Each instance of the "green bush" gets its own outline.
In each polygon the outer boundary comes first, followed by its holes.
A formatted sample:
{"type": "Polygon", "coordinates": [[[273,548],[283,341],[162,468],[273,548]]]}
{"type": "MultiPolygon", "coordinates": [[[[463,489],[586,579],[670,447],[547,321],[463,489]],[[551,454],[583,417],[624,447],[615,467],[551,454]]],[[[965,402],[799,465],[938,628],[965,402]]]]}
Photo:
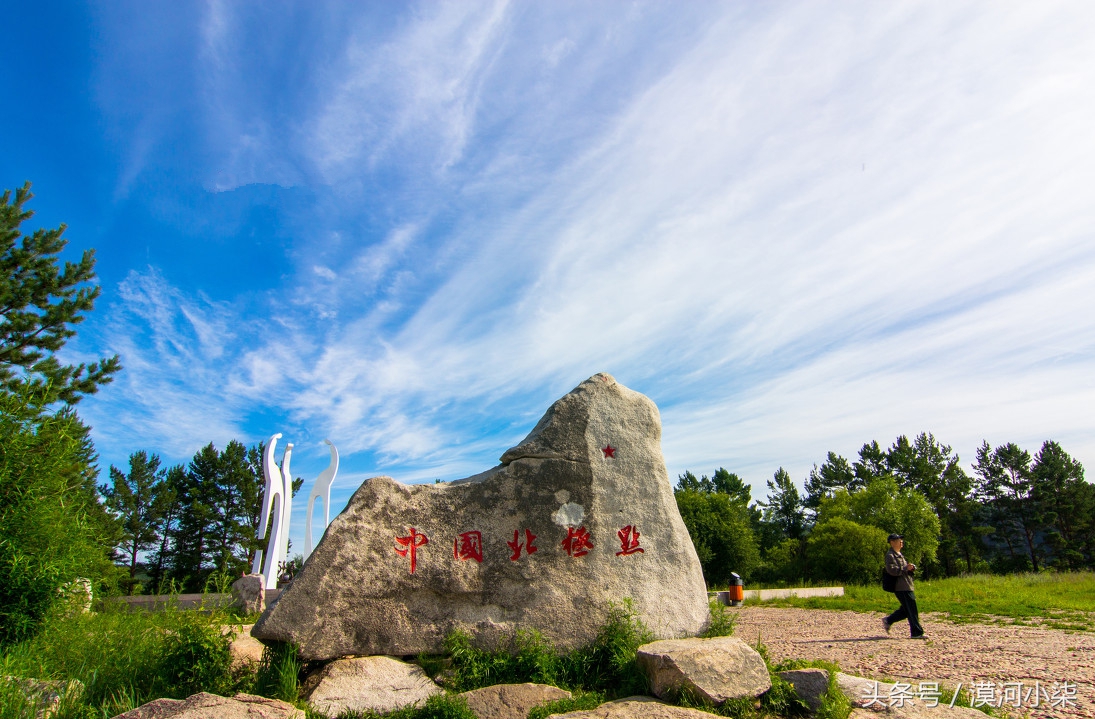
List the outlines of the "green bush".
{"type": "Polygon", "coordinates": [[[448,688],[460,692],[500,683],[532,682],[550,684],[569,689],[603,693],[612,697],[643,693],[648,689],[646,676],[638,667],[635,656],[638,646],[653,640],[652,634],[637,617],[629,600],[611,607],[608,621],[591,644],[561,655],[536,631],[519,631],[508,647],[493,652],[475,646],[471,636],[459,631],[451,633],[445,640],[444,649],[449,658],[448,669],[441,674],[448,688]]]}
{"type": "Polygon", "coordinates": [[[297,646],[290,643],[279,643],[272,645],[267,645],[264,649],[255,680],[256,691],[261,695],[293,703],[299,700],[299,680],[302,667],[297,646]]]}
{"type": "Polygon", "coordinates": [[[884,552],[887,545],[885,532],[877,527],[865,526],[841,517],[835,517],[816,525],[807,541],[807,549],[813,575],[819,579],[866,584],[879,582],[884,562],[884,552]]]}
{"type": "Polygon", "coordinates": [[[554,714],[561,714],[569,712],[593,709],[599,706],[607,700],[603,694],[596,692],[585,692],[577,689],[571,698],[552,701],[534,708],[529,712],[528,719],[544,719],[554,714]]]}
{"type": "Polygon", "coordinates": [[[90,578],[101,584],[117,575],[107,556],[112,525],[96,499],[94,456],[87,429],[70,409],[52,412],[41,409],[32,395],[0,393],[0,647],[30,638],[55,603],[61,586],[78,577],[90,578]]]}
{"type": "Polygon", "coordinates": [[[232,672],[229,662],[229,637],[221,635],[221,625],[230,621],[229,615],[175,610],[152,613],[128,612],[119,607],[107,606],[103,611],[92,614],[52,614],[43,622],[40,632],[31,639],[8,647],[0,657],[0,674],[41,679],[78,679],[86,686],[81,704],[111,716],[153,699],[163,697],[182,698],[199,691],[230,693],[249,681],[246,674],[232,672]]]}
{"type": "Polygon", "coordinates": [[[873,554],[884,555],[888,546],[884,537],[893,531],[905,536],[903,555],[911,562],[918,565],[935,558],[940,535],[940,521],[925,496],[914,489],[900,488],[892,477],[886,476],[870,480],[864,488],[850,493],[843,489],[837,490],[832,497],[823,499],[819,508],[818,525],[835,518],[842,518],[859,524],[878,528],[883,533],[883,542],[872,550],[873,554]]]}
{"type": "Polygon", "coordinates": [[[230,691],[234,681],[231,672],[230,638],[222,634],[219,626],[214,626],[192,618],[201,616],[194,613],[182,614],[186,621],[181,622],[173,632],[168,634],[160,660],[160,674],[162,685],[176,697],[181,698],[202,691],[220,694],[230,691]]]}
{"type": "Polygon", "coordinates": [[[730,495],[719,492],[706,492],[682,489],[674,492],[678,508],[697,552],[708,587],[723,587],[729,582],[731,573],[735,572],[747,580],[760,561],[760,556],[756,538],[750,523],[749,511],[742,503],[733,501],[730,495]]]}
{"type": "Polygon", "coordinates": [[[704,638],[708,638],[733,635],[736,619],[736,615],[730,614],[725,606],[721,604],[716,600],[709,601],[709,609],[711,617],[711,622],[707,628],[700,636],[704,638]]]}

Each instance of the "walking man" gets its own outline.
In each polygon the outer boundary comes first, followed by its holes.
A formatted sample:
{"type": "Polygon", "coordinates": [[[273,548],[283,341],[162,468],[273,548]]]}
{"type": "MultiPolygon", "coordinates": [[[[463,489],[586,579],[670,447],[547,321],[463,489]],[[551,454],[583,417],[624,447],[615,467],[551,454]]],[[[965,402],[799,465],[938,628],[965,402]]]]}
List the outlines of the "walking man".
{"type": "Polygon", "coordinates": [[[890,547],[885,556],[885,571],[896,579],[894,592],[901,606],[890,615],[882,619],[884,629],[889,634],[892,624],[907,619],[909,623],[911,639],[926,639],[924,631],[919,622],[917,605],[914,592],[913,579],[914,565],[907,562],[901,552],[904,544],[903,535],[893,533],[888,536],[890,547]]]}

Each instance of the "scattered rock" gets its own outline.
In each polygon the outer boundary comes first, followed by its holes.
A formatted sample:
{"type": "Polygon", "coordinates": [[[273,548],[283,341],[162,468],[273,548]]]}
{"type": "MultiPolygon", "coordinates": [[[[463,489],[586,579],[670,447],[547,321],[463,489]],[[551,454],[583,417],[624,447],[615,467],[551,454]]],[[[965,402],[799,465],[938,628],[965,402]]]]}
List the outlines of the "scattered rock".
{"type": "Polygon", "coordinates": [[[530,710],[545,703],[572,697],[571,692],[549,685],[530,683],[521,684],[502,684],[465,692],[460,695],[479,719],[526,719],[530,710]]]}
{"type": "Polygon", "coordinates": [[[262,612],[266,609],[265,598],[264,578],[262,574],[248,574],[235,581],[231,586],[231,591],[233,599],[233,605],[239,608],[242,613],[249,614],[262,612]]]}
{"type": "MultiPolygon", "coordinates": [[[[922,699],[900,702],[893,701],[895,684],[887,683],[841,673],[837,673],[838,686],[851,702],[855,709],[849,717],[863,719],[885,712],[887,716],[899,719],[984,719],[985,715],[980,711],[967,707],[949,707],[943,704],[930,708],[922,699]]],[[[911,689],[915,693],[915,684],[911,689]]]]}
{"type": "Polygon", "coordinates": [[[11,676],[5,676],[0,680],[10,685],[14,685],[25,696],[27,700],[35,709],[37,719],[46,719],[56,711],[63,700],[75,701],[81,697],[85,688],[82,682],[75,679],[66,681],[62,680],[42,680],[11,676]]]}
{"type": "Polygon", "coordinates": [[[821,705],[823,697],[828,689],[829,674],[827,670],[818,668],[807,668],[796,670],[789,670],[780,673],[780,677],[791,684],[800,698],[809,706],[812,712],[817,712],[821,705]]]}
{"type": "Polygon", "coordinates": [[[230,646],[230,650],[233,666],[239,666],[250,664],[257,664],[261,662],[264,649],[264,645],[251,635],[252,625],[233,626],[229,625],[224,628],[227,633],[231,633],[233,637],[230,646]]]}
{"type": "Polygon", "coordinates": [[[760,696],[771,687],[771,681],[763,658],[743,641],[734,637],[718,637],[707,639],[686,639],[657,641],[638,647],[637,660],[650,680],[654,695],[664,698],[682,691],[690,691],[698,698],[719,705],[732,698],[760,696]]]}
{"type": "Polygon", "coordinates": [[[305,719],[305,713],[290,704],[282,701],[241,693],[229,698],[203,692],[191,696],[184,700],[158,699],[119,715],[113,719],[305,719]]]}
{"type": "Polygon", "coordinates": [[[67,610],[72,613],[88,613],[92,610],[94,592],[92,581],[86,578],[75,578],[57,589],[67,610]]]}
{"type": "Polygon", "coordinates": [[[293,581],[256,623],[252,635],[264,641],[295,642],[305,660],[325,660],[347,655],[440,653],[444,637],[456,628],[471,634],[481,646],[496,646],[521,628],[537,628],[561,650],[589,644],[609,618],[610,605],[629,597],[639,618],[661,639],[696,635],[709,621],[706,591],[697,555],[679,514],[660,448],[661,422],[654,402],[599,373],[553,404],[528,436],[501,457],[501,466],[456,482],[407,486],[384,476],[365,481],[330,527],[293,581]]]}
{"type": "Polygon", "coordinates": [[[631,698],[605,703],[594,709],[550,715],[556,719],[711,719],[712,714],[695,709],[673,706],[646,698],[631,698]]]}
{"type": "Polygon", "coordinates": [[[317,710],[333,717],[348,711],[363,712],[369,710],[385,712],[423,701],[433,695],[445,693],[425,673],[419,666],[402,662],[387,656],[371,656],[346,658],[333,661],[308,678],[302,688],[306,699],[317,710]]]}

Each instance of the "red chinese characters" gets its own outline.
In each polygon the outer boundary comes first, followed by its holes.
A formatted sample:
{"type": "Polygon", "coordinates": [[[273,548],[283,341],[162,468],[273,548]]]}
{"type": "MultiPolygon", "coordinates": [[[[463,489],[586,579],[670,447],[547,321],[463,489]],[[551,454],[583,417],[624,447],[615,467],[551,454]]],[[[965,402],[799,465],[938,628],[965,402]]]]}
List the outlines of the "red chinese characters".
{"type": "Polygon", "coordinates": [[[468,531],[460,534],[454,541],[454,559],[463,560],[473,559],[479,563],[483,562],[483,555],[482,536],[480,531],[468,531]]]}
{"type": "Polygon", "coordinates": [[[583,525],[576,529],[573,527],[567,527],[568,535],[561,543],[565,551],[572,557],[579,557],[588,554],[588,550],[593,549],[594,546],[590,540],[590,534],[583,525]]]}
{"type": "Polygon", "coordinates": [[[410,560],[410,574],[415,573],[416,567],[416,557],[417,549],[429,543],[428,537],[423,533],[417,531],[415,527],[409,527],[409,536],[403,537],[396,537],[395,541],[404,548],[394,548],[397,553],[405,557],[409,554],[410,560]]]}
{"type": "Polygon", "coordinates": [[[646,552],[643,548],[639,546],[640,540],[639,541],[640,534],[636,527],[628,525],[617,532],[621,546],[621,551],[616,552],[616,556],[627,555],[646,552]]]}
{"type": "Polygon", "coordinates": [[[507,545],[514,551],[510,558],[511,561],[516,561],[520,558],[522,549],[529,555],[537,551],[537,547],[532,542],[538,537],[527,528],[524,530],[525,540],[522,544],[519,538],[519,530],[514,529],[514,534],[513,541],[507,542],[507,545]]]}

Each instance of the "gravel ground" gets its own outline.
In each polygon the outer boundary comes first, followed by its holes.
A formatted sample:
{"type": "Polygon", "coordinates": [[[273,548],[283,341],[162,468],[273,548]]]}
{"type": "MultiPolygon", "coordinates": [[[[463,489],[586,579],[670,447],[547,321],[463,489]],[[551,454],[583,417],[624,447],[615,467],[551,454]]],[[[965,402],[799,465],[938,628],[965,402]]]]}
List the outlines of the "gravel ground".
{"type": "Polygon", "coordinates": [[[920,682],[936,682],[949,687],[961,682],[968,689],[973,682],[992,683],[997,696],[1004,692],[1004,682],[1022,682],[1021,693],[1032,691],[1037,681],[1050,695],[1065,682],[1076,685],[1075,706],[1051,707],[1044,695],[1040,707],[1033,708],[1033,694],[1009,711],[1018,717],[1029,710],[1031,717],[1082,717],[1095,719],[1095,634],[1033,627],[996,624],[955,624],[931,612],[920,617],[930,642],[908,639],[908,625],[904,622],[894,625],[889,636],[883,630],[880,613],[861,613],[747,605],[729,610],[737,616],[735,635],[752,645],[760,638],[773,662],[789,659],[822,659],[838,663],[845,672],[877,679],[910,681],[915,692],[920,682]]]}

